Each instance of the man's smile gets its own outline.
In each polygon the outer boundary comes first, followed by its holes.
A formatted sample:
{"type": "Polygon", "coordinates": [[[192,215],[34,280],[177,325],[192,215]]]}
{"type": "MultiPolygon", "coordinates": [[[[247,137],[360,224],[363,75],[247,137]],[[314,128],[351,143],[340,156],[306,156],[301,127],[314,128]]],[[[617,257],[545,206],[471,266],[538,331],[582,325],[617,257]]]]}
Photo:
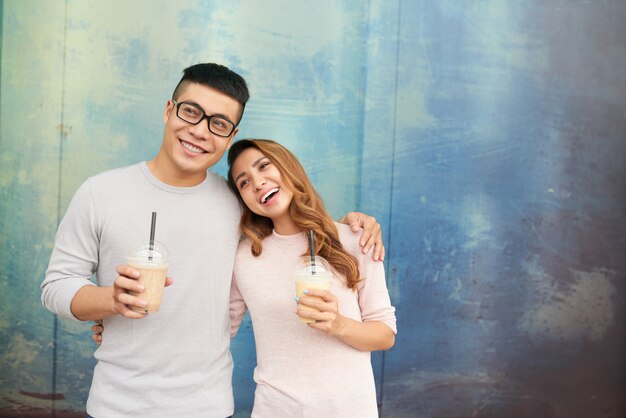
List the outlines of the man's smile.
{"type": "Polygon", "coordinates": [[[188,142],[179,139],[180,142],[183,147],[187,150],[193,153],[200,154],[208,152],[188,142]]]}

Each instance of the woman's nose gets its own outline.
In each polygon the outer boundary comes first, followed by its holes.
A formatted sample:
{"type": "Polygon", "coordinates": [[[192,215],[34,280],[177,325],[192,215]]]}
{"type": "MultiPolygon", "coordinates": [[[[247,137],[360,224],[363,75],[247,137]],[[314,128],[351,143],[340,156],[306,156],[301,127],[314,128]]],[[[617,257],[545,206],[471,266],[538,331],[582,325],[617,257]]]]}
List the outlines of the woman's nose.
{"type": "Polygon", "coordinates": [[[255,189],[257,190],[261,190],[266,183],[266,180],[263,178],[259,178],[255,180],[255,189]]]}

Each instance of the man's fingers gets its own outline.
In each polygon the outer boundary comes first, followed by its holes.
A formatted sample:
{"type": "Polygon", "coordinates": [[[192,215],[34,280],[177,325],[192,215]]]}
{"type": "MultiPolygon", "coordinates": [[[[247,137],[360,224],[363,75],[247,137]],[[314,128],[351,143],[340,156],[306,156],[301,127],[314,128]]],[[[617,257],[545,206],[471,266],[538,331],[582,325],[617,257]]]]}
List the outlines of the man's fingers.
{"type": "MultiPolygon", "coordinates": [[[[381,235],[381,229],[380,225],[375,218],[371,217],[365,217],[363,224],[363,231],[359,241],[360,246],[365,250],[367,247],[367,250],[373,246],[376,241],[381,235]]],[[[365,253],[368,251],[362,251],[365,253]]]]}
{"type": "Polygon", "coordinates": [[[363,254],[367,254],[373,246],[374,248],[372,259],[375,261],[384,261],[385,249],[382,239],[382,231],[379,224],[377,223],[374,229],[374,232],[362,248],[363,254]]]}
{"type": "Polygon", "coordinates": [[[350,227],[353,232],[357,232],[361,230],[362,220],[358,219],[354,219],[356,220],[350,222],[350,227]]]}
{"type": "Polygon", "coordinates": [[[140,272],[137,270],[127,265],[123,264],[116,266],[117,273],[121,276],[125,276],[131,278],[138,279],[140,276],[140,272]]]}
{"type": "Polygon", "coordinates": [[[340,222],[344,223],[344,220],[348,224],[353,232],[358,232],[361,228],[364,222],[363,218],[363,214],[359,212],[350,212],[343,217],[340,222]]]}
{"type": "Polygon", "coordinates": [[[382,241],[381,225],[371,218],[375,221],[372,223],[367,223],[364,227],[362,235],[360,239],[360,244],[363,249],[365,254],[373,245],[379,241],[383,242],[382,241]]]}
{"type": "Polygon", "coordinates": [[[140,293],[144,291],[144,285],[140,284],[137,280],[128,278],[124,276],[118,276],[115,281],[115,286],[126,291],[130,291],[140,293]]]}
{"type": "Polygon", "coordinates": [[[381,246],[375,244],[374,247],[374,249],[372,255],[372,260],[374,261],[383,261],[381,260],[380,260],[381,252],[381,246]]]}
{"type": "Polygon", "coordinates": [[[167,278],[166,276],[165,287],[167,287],[173,284],[173,278],[172,278],[168,276],[167,278]]]}
{"type": "Polygon", "coordinates": [[[375,235],[371,235],[366,241],[364,245],[362,247],[362,252],[363,254],[367,254],[371,249],[371,248],[377,244],[377,239],[375,235]]]}
{"type": "Polygon", "coordinates": [[[118,303],[117,302],[117,307],[116,309],[118,313],[122,316],[126,318],[133,319],[140,319],[145,317],[149,314],[145,313],[142,313],[134,311],[127,306],[126,304],[118,303]]]}
{"type": "MultiPolygon", "coordinates": [[[[136,306],[140,308],[147,306],[147,302],[139,297],[138,296],[134,296],[128,293],[120,292],[115,297],[116,301],[120,304],[124,305],[129,308],[133,306],[136,306]]],[[[126,316],[126,312],[120,312],[126,316]]]]}
{"type": "Polygon", "coordinates": [[[145,313],[140,313],[129,309],[122,315],[125,317],[131,319],[140,319],[144,318],[149,314],[145,313]]]}

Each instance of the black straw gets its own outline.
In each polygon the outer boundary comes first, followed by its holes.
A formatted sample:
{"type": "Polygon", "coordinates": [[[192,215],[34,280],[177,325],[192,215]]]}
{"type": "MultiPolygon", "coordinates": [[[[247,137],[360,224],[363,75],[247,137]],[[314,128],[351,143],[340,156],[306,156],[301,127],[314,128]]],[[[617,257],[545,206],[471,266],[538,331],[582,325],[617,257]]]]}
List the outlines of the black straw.
{"type": "Polygon", "coordinates": [[[154,245],[155,229],[157,212],[152,212],[151,226],[150,235],[149,251],[149,255],[148,259],[151,261],[153,257],[152,253],[154,248],[154,245]]]}
{"type": "Polygon", "coordinates": [[[310,249],[311,267],[312,275],[316,275],[315,264],[315,249],[314,234],[312,230],[310,230],[309,233],[309,245],[310,249]]]}

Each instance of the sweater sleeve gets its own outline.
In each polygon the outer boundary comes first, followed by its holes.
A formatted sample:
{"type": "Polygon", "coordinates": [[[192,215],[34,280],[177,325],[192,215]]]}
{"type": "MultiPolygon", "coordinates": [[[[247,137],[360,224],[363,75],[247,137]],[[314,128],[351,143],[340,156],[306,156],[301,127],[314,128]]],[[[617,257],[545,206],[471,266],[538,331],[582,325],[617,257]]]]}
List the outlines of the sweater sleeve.
{"type": "Polygon", "coordinates": [[[390,298],[386,283],[384,266],[382,262],[372,260],[373,248],[366,254],[362,254],[359,242],[361,232],[352,232],[348,225],[336,224],[344,248],[354,256],[357,260],[360,276],[360,281],[357,286],[359,306],[361,311],[361,318],[363,322],[374,321],[382,322],[386,325],[395,333],[397,333],[395,312],[395,308],[391,304],[390,298]]]}
{"type": "Polygon", "coordinates": [[[65,319],[79,320],[72,314],[70,307],[72,300],[81,287],[94,284],[91,279],[98,265],[98,254],[99,242],[96,224],[96,218],[89,180],[87,180],[76,192],[58,229],[54,246],[44,280],[41,286],[42,290],[42,302],[45,308],[65,319]]]}
{"type": "Polygon", "coordinates": [[[389,327],[395,334],[397,333],[395,312],[395,308],[392,306],[386,284],[384,266],[382,262],[371,260],[371,251],[364,255],[359,252],[359,267],[361,281],[358,286],[359,298],[359,304],[361,311],[362,320],[365,322],[372,321],[378,321],[383,323],[389,327]]]}
{"type": "Polygon", "coordinates": [[[229,308],[230,320],[230,331],[231,339],[235,337],[239,329],[243,319],[247,310],[247,307],[244,300],[242,295],[237,285],[236,276],[234,273],[231,283],[230,300],[229,308]]]}

